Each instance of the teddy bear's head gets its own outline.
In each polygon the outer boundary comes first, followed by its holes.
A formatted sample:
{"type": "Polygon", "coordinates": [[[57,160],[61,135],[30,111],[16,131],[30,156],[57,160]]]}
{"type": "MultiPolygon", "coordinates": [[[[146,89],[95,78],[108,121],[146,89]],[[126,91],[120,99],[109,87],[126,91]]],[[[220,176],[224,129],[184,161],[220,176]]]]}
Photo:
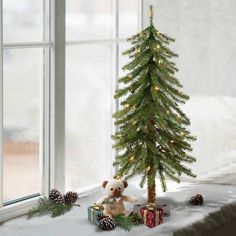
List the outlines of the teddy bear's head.
{"type": "Polygon", "coordinates": [[[117,197],[121,196],[124,191],[124,190],[128,185],[127,181],[117,180],[112,180],[108,181],[104,181],[102,185],[102,186],[106,191],[108,196],[113,196],[117,197]]]}

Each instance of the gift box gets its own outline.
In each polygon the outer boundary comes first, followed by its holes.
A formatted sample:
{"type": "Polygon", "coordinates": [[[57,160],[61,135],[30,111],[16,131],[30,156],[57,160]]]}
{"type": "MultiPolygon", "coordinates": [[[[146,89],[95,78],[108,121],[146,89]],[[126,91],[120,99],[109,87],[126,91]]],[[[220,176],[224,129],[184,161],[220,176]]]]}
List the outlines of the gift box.
{"type": "Polygon", "coordinates": [[[146,204],[135,204],[133,207],[133,212],[137,214],[141,214],[140,211],[140,209],[146,206],[146,204]]]}
{"type": "MultiPolygon", "coordinates": [[[[159,204],[158,203],[157,208],[161,208],[163,210],[163,214],[164,218],[166,216],[170,216],[170,207],[168,205],[164,204],[159,204]]],[[[133,208],[133,212],[139,214],[140,214],[140,210],[141,208],[146,206],[146,204],[135,204],[133,208]]]]}
{"type": "Polygon", "coordinates": [[[141,208],[140,211],[142,217],[145,225],[149,227],[150,228],[152,228],[162,223],[163,221],[163,209],[159,208],[155,207],[157,206],[152,206],[146,205],[146,206],[141,208]]]}
{"type": "Polygon", "coordinates": [[[157,208],[161,208],[163,211],[163,216],[165,217],[166,216],[170,216],[170,207],[168,205],[164,204],[160,205],[158,203],[157,208]]]}
{"type": "Polygon", "coordinates": [[[98,223],[97,218],[98,214],[99,214],[103,213],[104,207],[101,205],[95,204],[92,206],[88,207],[88,220],[98,226],[99,225],[99,221],[98,223]]]}

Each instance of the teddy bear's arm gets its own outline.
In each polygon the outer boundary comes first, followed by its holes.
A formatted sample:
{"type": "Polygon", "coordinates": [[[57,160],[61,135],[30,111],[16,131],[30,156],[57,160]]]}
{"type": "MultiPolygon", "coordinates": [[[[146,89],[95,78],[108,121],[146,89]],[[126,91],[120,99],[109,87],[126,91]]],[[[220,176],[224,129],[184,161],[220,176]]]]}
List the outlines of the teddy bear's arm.
{"type": "Polygon", "coordinates": [[[130,202],[136,202],[138,199],[137,198],[125,195],[123,195],[122,198],[123,201],[130,202]]]}

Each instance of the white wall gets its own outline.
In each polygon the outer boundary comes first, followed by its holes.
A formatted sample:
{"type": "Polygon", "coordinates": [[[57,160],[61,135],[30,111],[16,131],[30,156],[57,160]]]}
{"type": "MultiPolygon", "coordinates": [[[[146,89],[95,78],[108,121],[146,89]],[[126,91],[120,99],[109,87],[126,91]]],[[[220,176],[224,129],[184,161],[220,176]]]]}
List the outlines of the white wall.
{"type": "Polygon", "coordinates": [[[154,4],[154,22],[161,32],[165,33],[175,38],[176,40],[172,47],[179,55],[177,62],[179,70],[178,77],[184,86],[184,91],[188,93],[191,97],[184,109],[192,121],[191,131],[198,137],[198,141],[194,145],[194,154],[197,158],[197,162],[194,166],[194,171],[199,175],[212,171],[219,170],[219,168],[236,162],[236,55],[236,0],[144,0],[144,24],[146,27],[148,23],[147,14],[149,4],[154,4]]]}
{"type": "Polygon", "coordinates": [[[236,96],[236,32],[236,0],[144,0],[144,21],[147,26],[147,9],[150,4],[154,4],[154,20],[156,25],[160,28],[161,32],[166,33],[177,39],[174,48],[179,55],[178,64],[180,69],[179,78],[184,83],[186,92],[195,95],[219,95],[236,96]]]}

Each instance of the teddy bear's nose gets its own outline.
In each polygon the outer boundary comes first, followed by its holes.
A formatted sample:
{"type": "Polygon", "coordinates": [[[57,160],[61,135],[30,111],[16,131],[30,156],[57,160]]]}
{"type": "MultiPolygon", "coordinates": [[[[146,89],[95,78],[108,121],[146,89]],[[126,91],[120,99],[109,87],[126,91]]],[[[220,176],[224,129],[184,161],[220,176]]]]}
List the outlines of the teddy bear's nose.
{"type": "Polygon", "coordinates": [[[119,190],[115,189],[115,193],[116,192],[119,190]]]}

